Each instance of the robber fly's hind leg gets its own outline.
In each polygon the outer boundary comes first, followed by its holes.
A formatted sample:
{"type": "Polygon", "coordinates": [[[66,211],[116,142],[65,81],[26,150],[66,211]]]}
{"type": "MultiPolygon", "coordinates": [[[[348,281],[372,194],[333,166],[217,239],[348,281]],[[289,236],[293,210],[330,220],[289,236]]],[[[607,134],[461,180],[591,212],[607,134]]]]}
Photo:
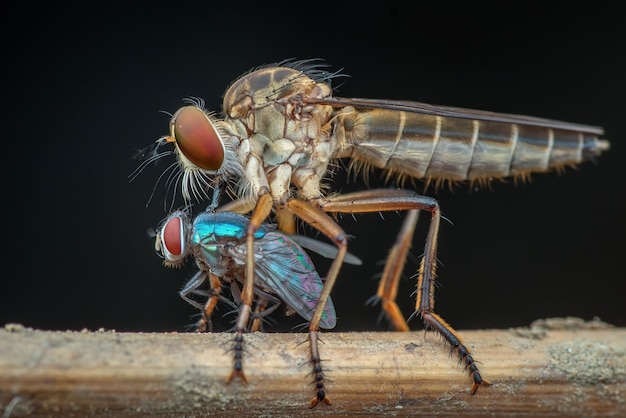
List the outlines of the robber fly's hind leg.
{"type": "Polygon", "coordinates": [[[419,217],[419,210],[413,209],[408,212],[401,229],[394,244],[389,253],[382,276],[380,280],[378,290],[374,300],[381,301],[382,308],[392,325],[396,331],[407,332],[410,330],[405,319],[396,302],[399,283],[405,266],[407,256],[411,246],[415,228],[419,217]]]}
{"type": "Polygon", "coordinates": [[[459,357],[459,361],[464,363],[465,368],[473,379],[471,393],[475,394],[481,384],[490,385],[489,381],[483,379],[469,349],[463,342],[455,330],[441,317],[434,312],[434,290],[438,233],[441,216],[438,204],[431,209],[432,216],[423,256],[418,274],[418,279],[416,297],[416,312],[412,315],[419,315],[427,328],[432,329],[441,335],[450,346],[452,351],[456,351],[459,357]]]}
{"type": "MultiPolygon", "coordinates": [[[[431,213],[431,220],[423,258],[421,262],[418,278],[417,290],[416,311],[413,315],[420,315],[426,327],[434,330],[440,334],[458,355],[473,379],[471,392],[475,393],[480,385],[489,383],[481,375],[470,351],[460,338],[454,329],[439,316],[433,312],[434,304],[434,287],[438,234],[441,216],[438,202],[430,197],[422,196],[407,190],[378,189],[339,195],[320,202],[320,206],[325,212],[342,213],[358,213],[409,210],[409,214],[405,226],[412,231],[415,226],[410,224],[417,221],[415,210],[427,211],[431,213]]],[[[386,269],[400,271],[404,264],[403,252],[408,251],[408,243],[404,243],[397,249],[393,249],[398,253],[390,255],[386,269]],[[399,262],[398,267],[389,263],[399,262]]],[[[401,240],[413,233],[405,231],[400,234],[401,240]]],[[[393,291],[382,292],[392,297],[387,300],[394,300],[393,291]]],[[[398,317],[404,321],[400,313],[398,317]]]]}

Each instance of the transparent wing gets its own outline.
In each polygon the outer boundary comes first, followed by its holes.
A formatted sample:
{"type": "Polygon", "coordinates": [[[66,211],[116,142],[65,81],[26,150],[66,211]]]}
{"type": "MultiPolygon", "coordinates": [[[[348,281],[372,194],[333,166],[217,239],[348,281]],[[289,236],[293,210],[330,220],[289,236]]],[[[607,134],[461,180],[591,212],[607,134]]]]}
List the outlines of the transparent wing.
{"type": "MultiPolygon", "coordinates": [[[[289,237],[302,247],[314,252],[328,259],[335,259],[338,253],[338,248],[334,245],[329,244],[309,237],[297,234],[288,234],[289,237]]],[[[343,259],[344,263],[354,265],[362,265],[362,260],[355,255],[348,252],[343,259]]]]}
{"type": "Polygon", "coordinates": [[[442,106],[410,101],[365,99],[366,98],[345,98],[337,97],[320,99],[303,96],[302,101],[308,104],[320,104],[329,105],[336,108],[341,108],[349,106],[359,109],[373,108],[401,111],[447,117],[451,117],[476,120],[510,123],[576,131],[599,135],[604,135],[604,130],[600,127],[566,122],[522,115],[501,113],[455,107],[442,106]]]}
{"type": "MultiPolygon", "coordinates": [[[[270,289],[307,321],[311,319],[323,287],[322,281],[306,251],[286,235],[276,232],[268,232],[264,237],[255,241],[255,274],[265,288],[270,289]]],[[[336,326],[336,315],[334,306],[330,297],[324,309],[320,324],[321,328],[330,329],[336,326]]],[[[231,256],[245,260],[246,244],[232,248],[231,256]]]]}

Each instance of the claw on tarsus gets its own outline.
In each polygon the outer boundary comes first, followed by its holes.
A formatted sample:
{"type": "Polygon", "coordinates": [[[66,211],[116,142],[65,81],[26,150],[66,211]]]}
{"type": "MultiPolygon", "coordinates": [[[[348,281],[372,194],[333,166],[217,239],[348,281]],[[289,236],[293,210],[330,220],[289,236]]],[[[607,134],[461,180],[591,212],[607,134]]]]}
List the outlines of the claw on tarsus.
{"type": "Polygon", "coordinates": [[[472,395],[476,394],[477,391],[480,386],[487,386],[491,385],[490,381],[487,380],[482,378],[480,374],[478,372],[474,372],[473,375],[474,382],[471,389],[471,393],[472,395]]]}
{"type": "Polygon", "coordinates": [[[237,377],[245,384],[247,384],[248,383],[244,373],[242,369],[240,369],[234,368],[229,375],[227,379],[227,384],[230,384],[233,379],[237,377]]]}
{"type": "Polygon", "coordinates": [[[316,396],[312,399],[310,403],[309,408],[314,408],[318,403],[323,402],[328,405],[332,405],[330,398],[326,396],[324,389],[318,389],[316,396]]]}

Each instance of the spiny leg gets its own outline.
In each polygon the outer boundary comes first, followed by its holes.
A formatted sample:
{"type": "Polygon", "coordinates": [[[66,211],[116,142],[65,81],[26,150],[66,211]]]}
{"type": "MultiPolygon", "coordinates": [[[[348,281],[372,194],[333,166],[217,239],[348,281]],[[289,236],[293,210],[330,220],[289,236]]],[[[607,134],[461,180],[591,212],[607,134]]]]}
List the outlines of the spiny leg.
{"type": "Polygon", "coordinates": [[[460,361],[464,363],[464,369],[468,371],[473,380],[473,382],[470,393],[475,394],[481,385],[490,385],[490,382],[482,377],[469,348],[464,344],[459,336],[456,332],[443,318],[431,311],[420,311],[419,314],[427,327],[433,329],[441,335],[450,345],[453,351],[457,352],[460,361]]]}
{"type": "Polygon", "coordinates": [[[464,361],[466,370],[468,371],[474,382],[471,389],[471,393],[475,394],[479,387],[483,384],[490,385],[489,381],[483,379],[469,349],[463,342],[455,330],[442,318],[438,315],[434,313],[434,288],[439,224],[441,219],[439,205],[433,208],[431,222],[426,241],[424,253],[418,276],[416,304],[416,313],[420,315],[425,325],[439,333],[450,345],[453,351],[457,352],[460,361],[464,361]]]}
{"type": "Polygon", "coordinates": [[[465,367],[474,381],[470,393],[475,393],[480,385],[489,384],[487,380],[483,379],[470,351],[460,338],[454,329],[439,316],[433,312],[434,302],[434,283],[436,263],[436,252],[441,214],[438,203],[432,198],[418,195],[410,191],[400,190],[381,189],[340,195],[325,201],[320,200],[319,205],[325,212],[356,213],[418,209],[430,211],[431,215],[431,221],[426,242],[424,256],[421,263],[418,279],[417,289],[416,314],[420,315],[427,327],[432,328],[444,338],[459,355],[459,359],[465,363],[465,367]]]}
{"type": "Polygon", "coordinates": [[[241,297],[241,304],[235,327],[235,335],[233,347],[233,356],[234,358],[233,369],[227,379],[227,383],[230,383],[234,377],[239,377],[244,383],[248,383],[243,370],[243,347],[244,339],[243,335],[246,331],[252,310],[252,305],[254,298],[254,273],[255,269],[254,256],[254,235],[257,230],[269,215],[273,204],[271,197],[266,188],[261,191],[254,211],[246,228],[247,255],[245,277],[241,297]]]}
{"type": "Polygon", "coordinates": [[[235,377],[239,377],[243,383],[247,384],[247,380],[243,371],[243,357],[244,345],[243,347],[244,340],[243,335],[245,331],[248,320],[250,316],[251,309],[249,305],[243,304],[240,307],[239,313],[235,329],[235,336],[233,340],[233,369],[227,379],[228,385],[235,377]]]}
{"type": "Polygon", "coordinates": [[[326,305],[347,251],[347,236],[341,227],[324,212],[308,203],[300,200],[292,199],[285,204],[294,214],[326,235],[338,248],[338,252],[328,271],[321,293],[318,299],[316,307],[309,324],[310,363],[312,368],[316,393],[315,397],[311,400],[309,407],[312,408],[321,402],[331,405],[331,399],[326,395],[325,379],[318,347],[320,323],[326,305]]]}

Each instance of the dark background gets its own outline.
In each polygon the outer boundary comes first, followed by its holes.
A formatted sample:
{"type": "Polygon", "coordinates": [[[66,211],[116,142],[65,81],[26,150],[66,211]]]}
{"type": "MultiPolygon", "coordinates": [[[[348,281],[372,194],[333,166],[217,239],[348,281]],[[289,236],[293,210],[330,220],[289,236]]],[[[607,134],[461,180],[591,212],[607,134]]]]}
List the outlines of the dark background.
{"type": "MultiPolygon", "coordinates": [[[[165,216],[163,201],[168,197],[163,183],[158,184],[153,201],[145,207],[157,179],[167,164],[151,166],[130,183],[128,176],[139,164],[132,154],[167,133],[169,117],[159,111],[175,111],[186,96],[204,97],[210,109],[220,110],[222,94],[231,81],[254,66],[290,58],[320,58],[351,75],[336,94],[340,96],[398,99],[531,115],[605,127],[612,149],[598,160],[562,174],[536,175],[528,184],[495,184],[492,190],[472,190],[466,187],[434,193],[451,224],[442,222],[438,271],[437,312],[458,329],[523,326],[538,318],[561,316],[598,317],[615,325],[626,326],[624,255],[625,244],[624,121],[626,31],[617,11],[589,9],[571,4],[565,9],[551,10],[529,4],[484,9],[438,2],[323,3],[261,2],[254,4],[229,2],[171,3],[166,7],[150,3],[134,10],[127,5],[85,6],[30,3],[2,13],[2,34],[3,196],[4,241],[0,287],[0,324],[15,322],[42,329],[115,329],[119,331],[183,331],[195,311],[178,297],[177,292],[192,273],[191,266],[180,271],[163,267],[146,232],[165,216]]],[[[392,214],[345,217],[340,223],[353,237],[349,250],[366,261],[363,267],[345,267],[332,294],[339,316],[338,330],[387,330],[387,323],[376,323],[380,309],[364,305],[378,285],[374,279],[399,227],[402,216],[392,214]]],[[[398,299],[407,315],[412,313],[414,281],[405,280],[398,299]]],[[[340,175],[334,183],[336,191],[363,189],[363,183],[348,184],[340,175]]],[[[427,222],[422,222],[415,240],[415,255],[421,254],[427,222]]],[[[288,327],[302,322],[286,320],[279,315],[275,319],[288,327]]],[[[416,319],[411,328],[422,328],[416,319]]]]}

